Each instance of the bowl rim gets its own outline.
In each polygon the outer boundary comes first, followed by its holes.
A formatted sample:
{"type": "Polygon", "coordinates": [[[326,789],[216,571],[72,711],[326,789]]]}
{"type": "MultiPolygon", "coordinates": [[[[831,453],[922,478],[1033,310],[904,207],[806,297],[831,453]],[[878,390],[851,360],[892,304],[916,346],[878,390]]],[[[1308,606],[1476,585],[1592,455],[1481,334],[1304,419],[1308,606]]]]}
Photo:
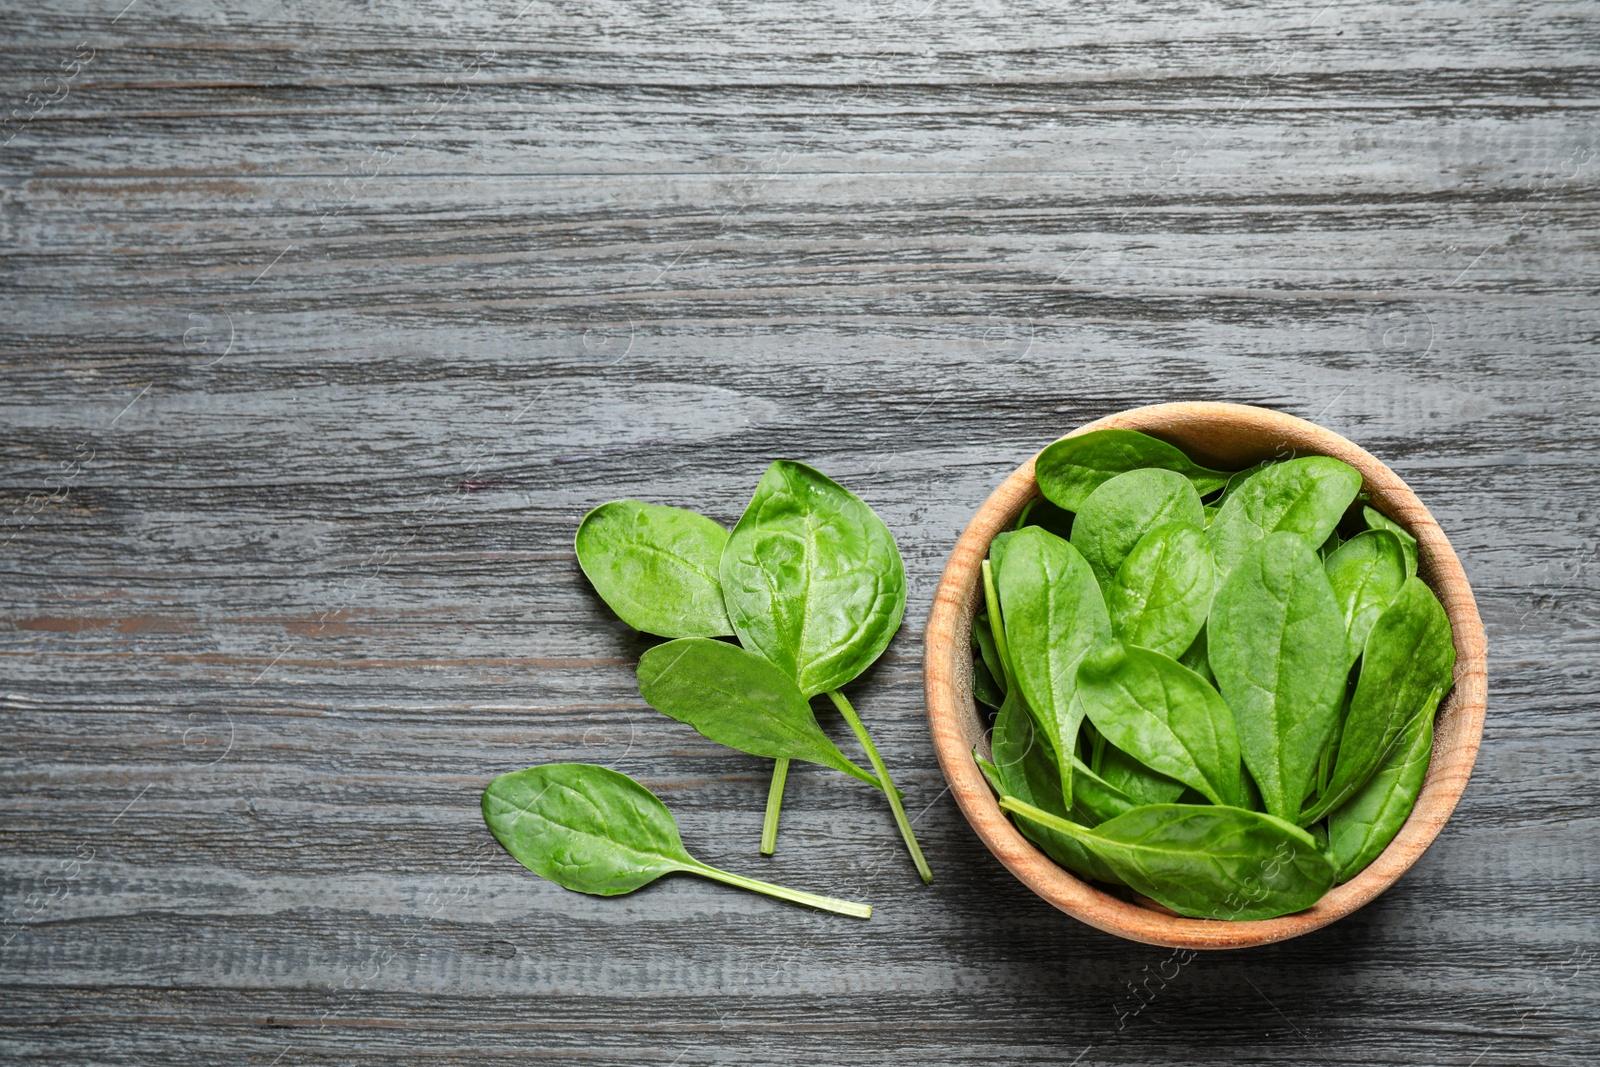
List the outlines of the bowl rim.
{"type": "Polygon", "coordinates": [[[1453,689],[1437,711],[1434,746],[1425,780],[1410,816],[1384,851],[1353,879],[1331,889],[1311,909],[1275,919],[1242,921],[1188,918],[1125,901],[1100,890],[1055,863],[1025,838],[1001,809],[971,754],[975,743],[987,744],[984,725],[971,694],[970,626],[976,607],[979,571],[993,535],[1013,523],[1021,508],[1038,494],[1034,471],[1036,452],[990,493],[956,541],[937,588],[924,636],[924,686],[930,730],[942,770],[959,807],[984,844],[1021,881],[1051,905],[1096,928],[1138,942],[1174,948],[1211,949],[1242,948],[1285,940],[1323,927],[1367,904],[1400,878],[1436,838],[1465,790],[1480,746],[1486,709],[1486,639],[1473,594],[1455,551],[1427,508],[1389,467],[1342,436],[1306,420],[1268,408],[1218,402],[1180,402],[1126,409],[1080,426],[1065,438],[1104,428],[1138,429],[1166,439],[1176,425],[1196,434],[1223,427],[1287,445],[1300,455],[1327,454],[1356,467],[1377,509],[1404,525],[1419,542],[1418,573],[1437,594],[1450,620],[1456,652],[1453,689]]]}

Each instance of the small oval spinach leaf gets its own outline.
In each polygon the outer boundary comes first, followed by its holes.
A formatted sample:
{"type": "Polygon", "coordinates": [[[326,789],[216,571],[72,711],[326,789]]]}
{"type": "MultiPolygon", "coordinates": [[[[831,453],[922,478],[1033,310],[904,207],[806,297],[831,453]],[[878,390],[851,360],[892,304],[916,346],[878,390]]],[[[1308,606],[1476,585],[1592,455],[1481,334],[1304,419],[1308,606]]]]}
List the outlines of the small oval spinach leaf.
{"type": "Polygon", "coordinates": [[[1109,645],[1085,657],[1078,671],[1078,697],[1090,721],[1111,744],[1158,772],[1190,786],[1218,805],[1238,805],[1241,799],[1241,754],[1233,716],[1224,699],[1200,676],[1166,655],[1143,648],[1109,645]]]}
{"type": "Polygon", "coordinates": [[[1160,525],[1176,521],[1204,527],[1204,509],[1192,484],[1180,474],[1163,469],[1146,468],[1115,476],[1099,486],[1088,496],[1074,521],[1071,544],[1085,557],[1102,587],[1108,587],[1121,563],[1145,534],[1160,525]]]}
{"type": "Polygon", "coordinates": [[[574,543],[579,565],[602,599],[627,624],[640,631],[669,638],[734,634],[724,608],[718,570],[728,532],[716,522],[689,510],[620,499],[602,505],[589,512],[579,525],[574,543]]]}
{"type": "Polygon", "coordinates": [[[1345,623],[1349,656],[1360,654],[1372,625],[1397,594],[1407,577],[1407,567],[1400,540],[1388,530],[1367,530],[1341,545],[1326,558],[1325,566],[1345,623]]]}
{"type": "Polygon", "coordinates": [[[491,781],[482,796],[482,815],[494,836],[518,862],[535,873],[570,890],[600,896],[627,894],[671,872],[692,873],[789,901],[860,918],[870,917],[871,907],[778,886],[722,871],[696,860],[685,849],[672,814],[653,793],[627,776],[596,765],[558,762],[502,775],[491,781]]]}
{"type": "Polygon", "coordinates": [[[1369,506],[1363,505],[1362,514],[1368,528],[1374,530],[1387,530],[1399,538],[1406,563],[1406,578],[1414,577],[1417,573],[1418,561],[1418,548],[1416,538],[1400,524],[1388,518],[1369,506]]]}
{"type": "Polygon", "coordinates": [[[791,677],[762,657],[730,643],[704,638],[687,638],[661,644],[644,652],[637,669],[638,686],[645,700],[666,715],[691,726],[711,740],[750,754],[772,758],[799,759],[829,767],[881,788],[877,778],[853,764],[822,731],[811,708],[791,677]]]}
{"type": "Polygon", "coordinates": [[[1105,596],[1114,636],[1124,644],[1135,645],[1175,657],[1189,648],[1204,625],[1213,598],[1215,566],[1204,533],[1198,526],[1176,521],[1153,528],[1140,539],[1118,568],[1105,596]]]}
{"type": "Polygon", "coordinates": [[[1000,807],[1079,841],[1102,859],[1134,890],[1187,917],[1233,920],[1265,919],[1300,911],[1315,904],[1333,884],[1334,867],[1309,834],[1269,815],[1231,807],[1174,804],[1139,807],[1090,830],[1009,797],[1004,797],[1000,807]]]}
{"type": "Polygon", "coordinates": [[[720,579],[729,618],[742,644],[766,657],[795,679],[807,697],[838,688],[856,677],[882,653],[901,624],[906,598],[905,572],[898,549],[886,525],[862,500],[812,467],[781,459],[765,472],[748,507],[731,534],[720,561],[720,579]]]}
{"type": "Polygon", "coordinates": [[[1138,431],[1122,429],[1104,429],[1062,439],[1047,447],[1036,460],[1035,473],[1041,492],[1047,500],[1070,512],[1079,512],[1092,491],[1116,475],[1143,468],[1160,468],[1178,473],[1192,482],[1198,494],[1210,493],[1223,486],[1229,478],[1228,474],[1199,466],[1177,447],[1138,431]]]}
{"type": "Polygon", "coordinates": [[[1348,669],[1343,620],[1324,567],[1298,534],[1273,533],[1250,546],[1216,596],[1207,626],[1209,664],[1236,719],[1242,755],[1271,814],[1293,821],[1310,789],[1320,756],[1336,728],[1348,669]]]}
{"type": "Polygon", "coordinates": [[[1301,535],[1310,546],[1319,546],[1329,537],[1362,485],[1361,474],[1347,464],[1329,457],[1312,456],[1263,467],[1238,485],[1229,488],[1218,515],[1207,529],[1220,575],[1225,579],[1252,545],[1274,532],[1287,531],[1301,535]]]}

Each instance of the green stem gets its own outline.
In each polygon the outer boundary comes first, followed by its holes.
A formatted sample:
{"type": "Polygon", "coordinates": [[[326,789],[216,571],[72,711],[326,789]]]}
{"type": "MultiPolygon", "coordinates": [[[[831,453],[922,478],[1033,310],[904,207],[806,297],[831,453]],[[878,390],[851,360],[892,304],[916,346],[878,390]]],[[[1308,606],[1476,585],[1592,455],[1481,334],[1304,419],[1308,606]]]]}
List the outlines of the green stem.
{"type": "Polygon", "coordinates": [[[772,855],[775,851],[779,817],[789,764],[789,758],[778,758],[775,763],[770,786],[762,832],[760,850],[762,855],[772,855]]]}
{"type": "Polygon", "coordinates": [[[1009,655],[1009,644],[1005,631],[1004,621],[990,561],[986,559],[981,564],[984,593],[992,633],[1008,693],[1015,683],[1009,655]]]}
{"type": "Polygon", "coordinates": [[[872,906],[793,889],[727,872],[693,860],[694,865],[683,869],[708,878],[773,897],[835,913],[865,919],[871,917],[872,906]]]}
{"type": "Polygon", "coordinates": [[[897,791],[890,778],[887,769],[866,728],[847,699],[837,690],[830,690],[827,694],[852,729],[866,753],[890,803],[895,820],[924,884],[931,884],[933,876],[917,842],[897,791]]]}

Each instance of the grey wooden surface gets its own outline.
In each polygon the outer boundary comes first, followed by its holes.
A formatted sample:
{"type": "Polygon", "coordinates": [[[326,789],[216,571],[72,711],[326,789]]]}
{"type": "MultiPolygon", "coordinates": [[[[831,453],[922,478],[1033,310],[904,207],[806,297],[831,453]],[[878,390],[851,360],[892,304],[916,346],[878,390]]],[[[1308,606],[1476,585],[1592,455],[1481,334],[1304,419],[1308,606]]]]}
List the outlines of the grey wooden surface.
{"type": "Polygon", "coordinates": [[[1161,1064],[1590,1064],[1599,1060],[1599,620],[1600,7],[1588,2],[1081,3],[397,3],[6,0],[0,32],[0,328],[0,663],[0,1058],[8,1063],[1161,1064]],[[1111,410],[1168,399],[1223,399],[1276,406],[1342,431],[1393,465],[1432,507],[1464,559],[1491,638],[1490,708],[1482,755],[1456,818],[1413,871],[1375,904],[1324,932],[1267,949],[1186,959],[1090,931],[1029,895],[981,848],[945,792],[922,718],[922,626],[945,553],[988,489],[1048,439],[1111,410]],[[898,534],[912,583],[906,624],[880,665],[851,690],[907,794],[937,882],[917,882],[882,802],[837,774],[795,769],[777,857],[755,855],[766,770],[643,706],[631,670],[643,645],[585,588],[569,546],[577,518],[595,502],[632,495],[735,519],[766,462],[780,455],[813,462],[861,493],[898,534]],[[528,874],[497,849],[477,814],[480,789],[496,773],[563,758],[610,764],[658,789],[708,862],[877,905],[871,922],[838,919],[682,877],[614,901],[576,896],[528,874]]]}

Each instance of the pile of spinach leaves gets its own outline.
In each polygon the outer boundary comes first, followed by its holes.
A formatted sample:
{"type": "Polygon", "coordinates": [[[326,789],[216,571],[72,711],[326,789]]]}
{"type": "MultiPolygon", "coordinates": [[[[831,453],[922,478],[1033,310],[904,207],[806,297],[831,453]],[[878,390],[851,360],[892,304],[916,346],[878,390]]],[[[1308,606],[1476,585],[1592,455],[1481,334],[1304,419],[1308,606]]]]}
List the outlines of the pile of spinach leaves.
{"type": "MultiPolygon", "coordinates": [[[[627,625],[667,640],[643,653],[636,672],[646,702],[719,744],[774,760],[760,849],[773,854],[789,762],[798,759],[831,768],[882,791],[921,879],[933,880],[887,769],[862,720],[840,690],[879,658],[900,626],[906,601],[905,568],[888,527],[861,499],[808,465],[780,459],[769,466],[733,531],[690,510],[628,500],[605,503],[584,516],[574,540],[579,565],[601,597],[627,625]],[[869,759],[870,773],[848,758],[820,727],[810,701],[824,694],[846,721],[869,759]]],[[[523,865],[572,889],[605,895],[630,891],[669,871],[688,871],[822,908],[865,917],[871,909],[752,881],[708,867],[684,853],[669,813],[646,788],[618,773],[584,764],[551,764],[496,778],[483,797],[485,818],[498,839],[523,865]]]]}
{"type": "Polygon", "coordinates": [[[1452,684],[1455,653],[1445,611],[1417,573],[1416,542],[1404,528],[1366,506],[1359,473],[1341,461],[1316,455],[1226,472],[1202,467],[1172,445],[1136,431],[1111,429],[1063,439],[1041,453],[1035,469],[1041,497],[992,542],[982,569],[985,609],[974,621],[974,696],[995,711],[990,758],[978,762],[1020,830],[1067,869],[1151,899],[1182,915],[1218,919],[1265,919],[1309,908],[1334,884],[1354,877],[1388,845],[1411,811],[1428,765],[1435,709],[1452,684]]]}

